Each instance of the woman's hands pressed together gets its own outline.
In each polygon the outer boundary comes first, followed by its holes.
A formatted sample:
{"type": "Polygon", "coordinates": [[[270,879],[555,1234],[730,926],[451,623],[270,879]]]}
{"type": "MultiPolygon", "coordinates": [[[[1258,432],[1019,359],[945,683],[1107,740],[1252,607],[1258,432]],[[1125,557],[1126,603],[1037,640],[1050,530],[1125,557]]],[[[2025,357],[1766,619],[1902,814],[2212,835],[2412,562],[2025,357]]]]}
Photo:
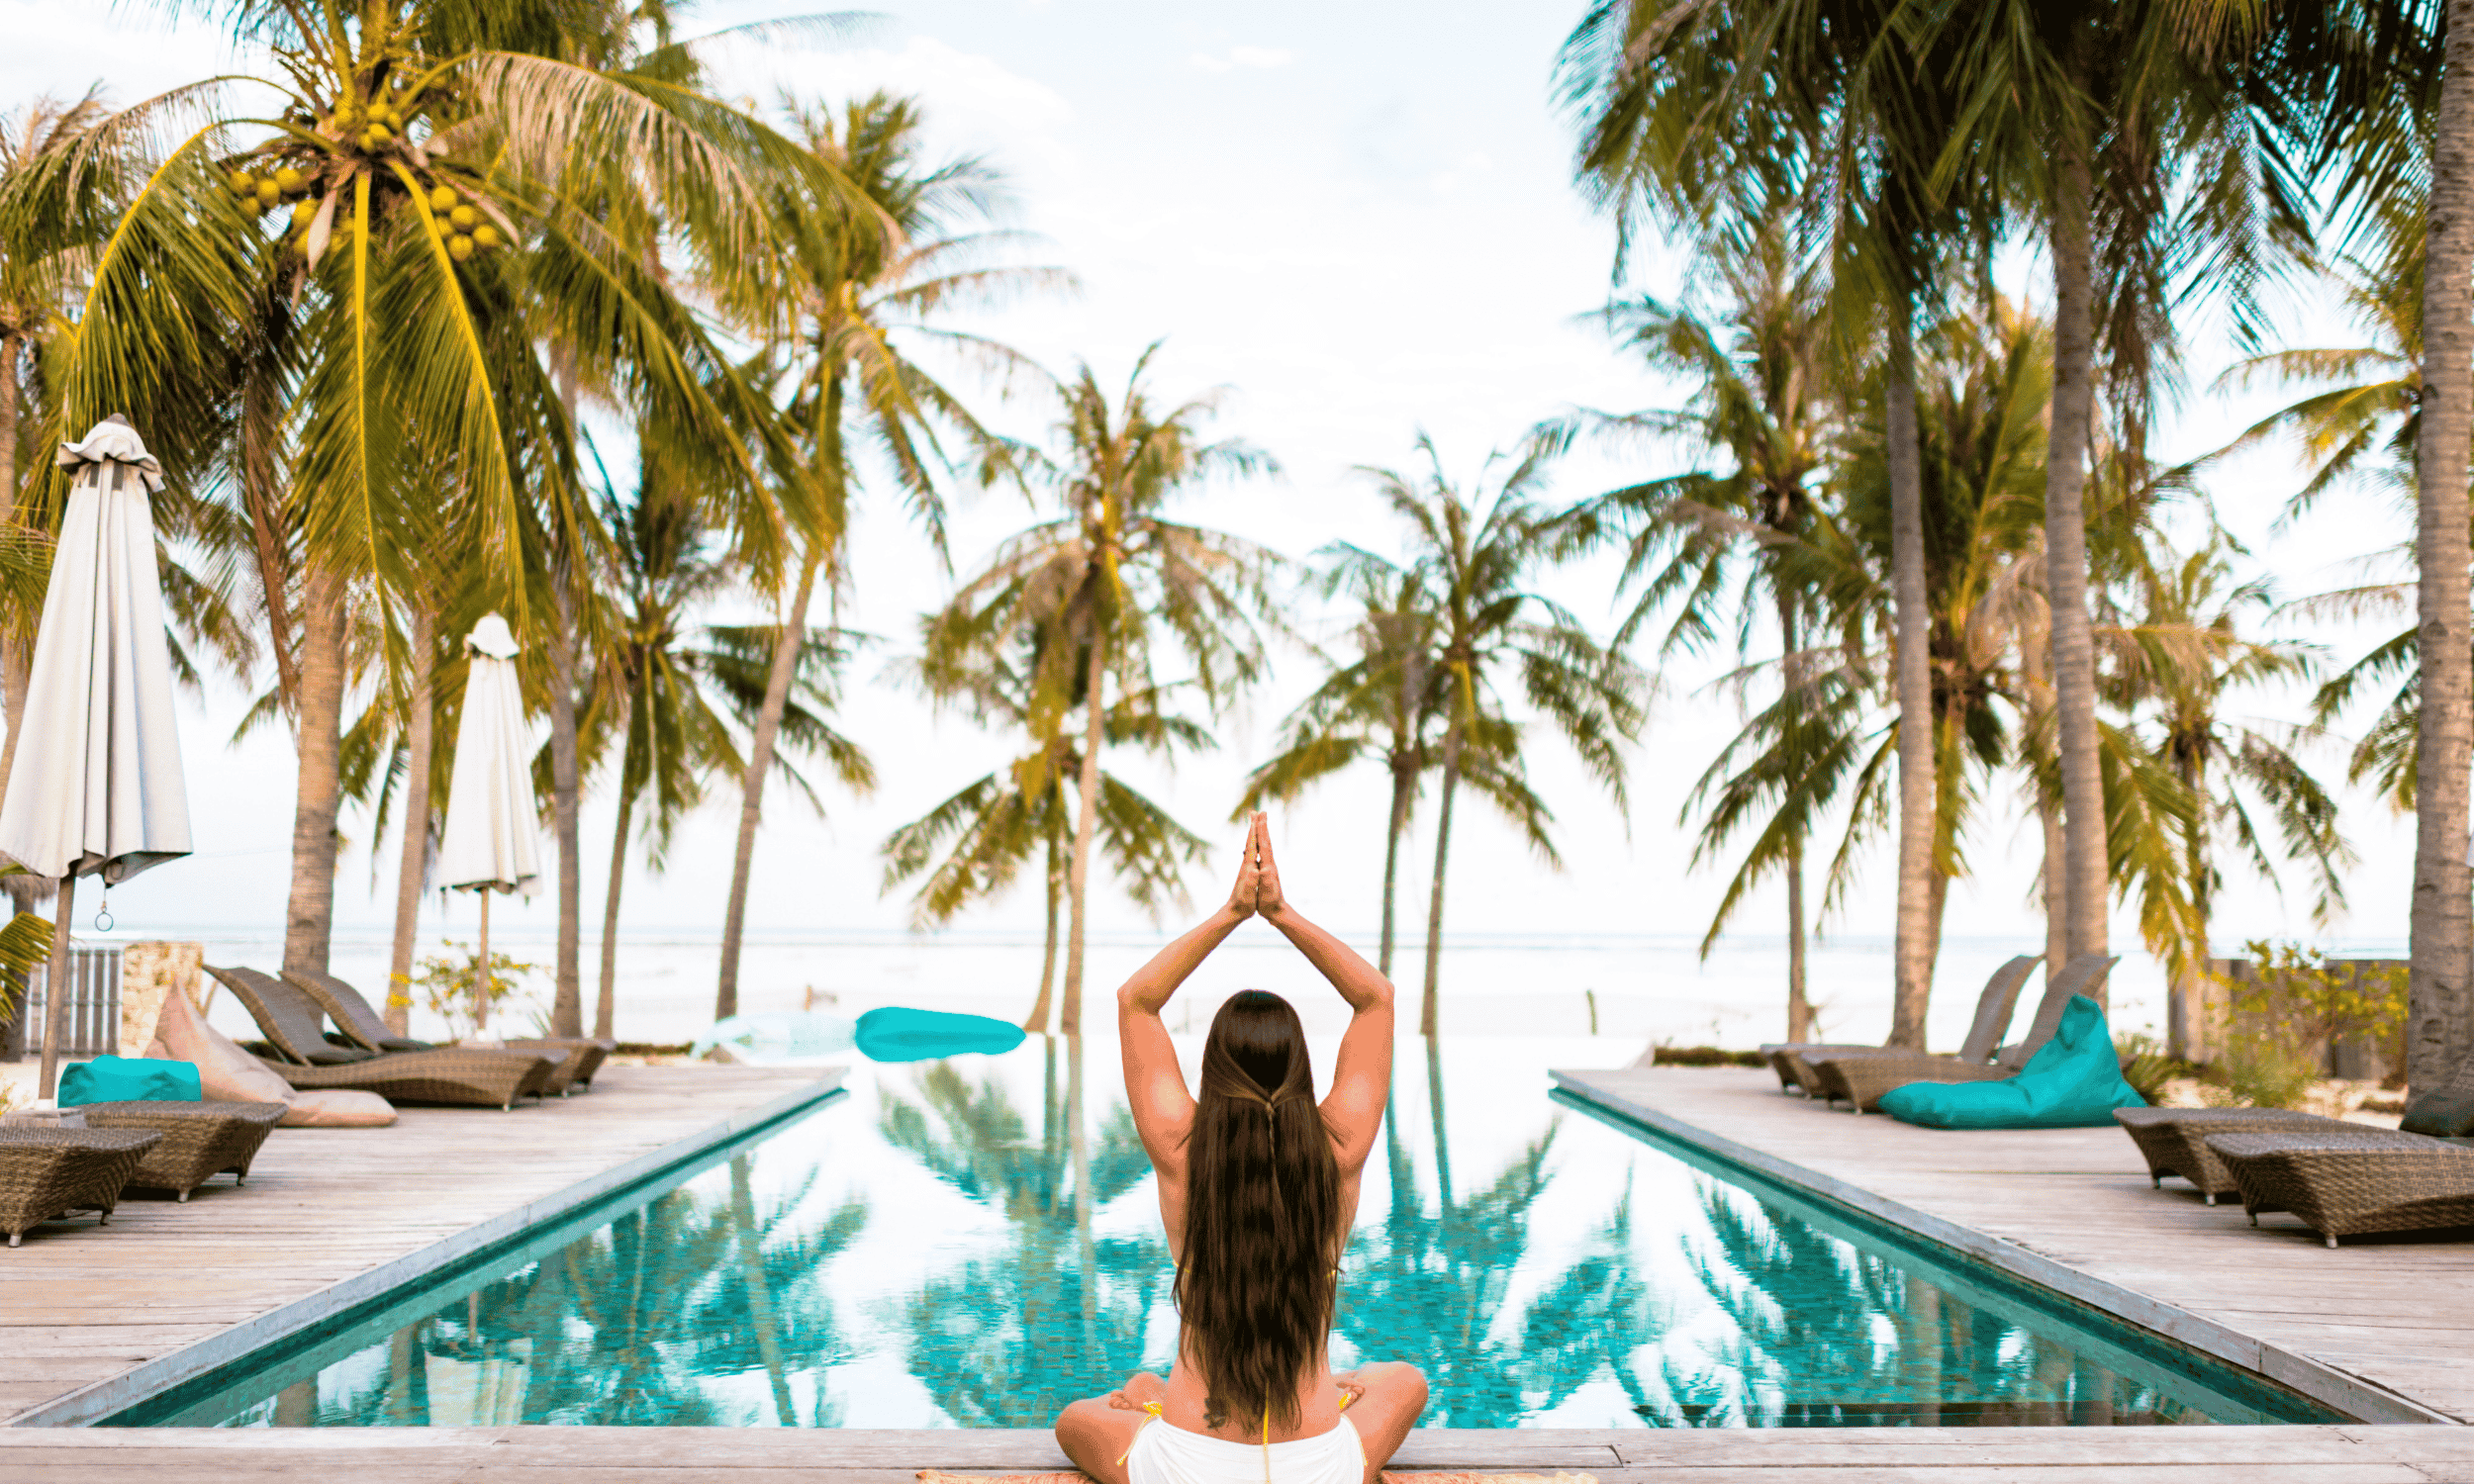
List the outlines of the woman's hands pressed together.
{"type": "Polygon", "coordinates": [[[1270,919],[1278,917],[1286,906],[1269,834],[1268,816],[1261,811],[1252,816],[1246,853],[1250,861],[1254,884],[1253,910],[1270,919]]]}

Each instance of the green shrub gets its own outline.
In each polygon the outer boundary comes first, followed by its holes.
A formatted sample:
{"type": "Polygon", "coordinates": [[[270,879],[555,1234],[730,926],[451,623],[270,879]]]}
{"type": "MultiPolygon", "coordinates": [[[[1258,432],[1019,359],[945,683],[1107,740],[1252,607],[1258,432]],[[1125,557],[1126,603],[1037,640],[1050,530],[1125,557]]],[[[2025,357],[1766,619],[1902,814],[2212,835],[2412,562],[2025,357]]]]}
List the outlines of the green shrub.
{"type": "Polygon", "coordinates": [[[2192,1065],[2167,1055],[2163,1043],[2148,1032],[2132,1032],[2116,1037],[2116,1047],[2124,1078],[2151,1105],[2161,1102],[2165,1082],[2191,1074],[2197,1069],[2192,1065]]]}
{"type": "Polygon", "coordinates": [[[2401,967],[2331,966],[2325,951],[2297,944],[2253,940],[2244,945],[2255,966],[2250,980],[2227,980],[2233,1020],[2230,1041],[2271,1045],[2296,1054],[2310,1054],[2340,1040],[2361,1040],[2383,1043],[2399,1037],[2407,1018],[2408,973],[2401,967]]]}
{"type": "Polygon", "coordinates": [[[2259,1042],[2236,1042],[2215,1067],[2216,1082],[2207,1095],[2213,1105],[2298,1109],[2321,1074],[2317,1058],[2292,1049],[2259,1042]]]}
{"type": "Polygon", "coordinates": [[[520,962],[505,954],[492,953],[487,986],[476,991],[476,962],[469,946],[443,941],[446,956],[422,959],[412,983],[426,991],[427,1008],[446,1020],[453,1040],[480,1039],[493,1015],[502,1012],[521,987],[517,980],[537,971],[538,965],[520,962]]]}

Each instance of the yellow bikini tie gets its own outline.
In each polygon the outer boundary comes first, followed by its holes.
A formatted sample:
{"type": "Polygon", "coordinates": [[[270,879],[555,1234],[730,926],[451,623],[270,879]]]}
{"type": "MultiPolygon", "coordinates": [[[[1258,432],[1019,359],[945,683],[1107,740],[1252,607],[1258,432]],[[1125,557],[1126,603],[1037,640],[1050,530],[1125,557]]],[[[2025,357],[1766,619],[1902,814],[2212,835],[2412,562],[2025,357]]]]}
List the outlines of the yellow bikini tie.
{"type": "MultiPolygon", "coordinates": [[[[1142,1429],[1148,1427],[1151,1421],[1162,1420],[1163,1404],[1156,1402],[1140,1403],[1140,1409],[1150,1415],[1145,1423],[1139,1426],[1135,1437],[1138,1440],[1142,1429]]],[[[1122,1467],[1130,1456],[1132,1441],[1129,1440],[1129,1448],[1116,1461],[1118,1466],[1122,1467]]]]}

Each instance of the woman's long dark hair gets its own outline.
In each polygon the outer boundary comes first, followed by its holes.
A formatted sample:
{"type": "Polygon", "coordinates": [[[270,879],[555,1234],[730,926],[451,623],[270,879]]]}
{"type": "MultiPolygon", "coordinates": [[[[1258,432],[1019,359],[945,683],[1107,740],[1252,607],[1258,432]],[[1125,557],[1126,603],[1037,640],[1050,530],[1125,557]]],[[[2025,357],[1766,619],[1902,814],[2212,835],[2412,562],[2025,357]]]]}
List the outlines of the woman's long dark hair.
{"type": "Polygon", "coordinates": [[[1342,1245],[1339,1172],[1326,1126],[1314,1101],[1310,1064],[1298,1017],[1285,998],[1250,989],[1228,999],[1214,1019],[1202,1053],[1199,1095],[1189,1147],[1189,1189],[1182,1260],[1175,1285],[1186,1345],[1207,1384],[1206,1423],[1217,1429],[1231,1417],[1295,1426],[1299,1381],[1320,1355],[1332,1319],[1336,1281],[1333,1270],[1342,1245]]]}

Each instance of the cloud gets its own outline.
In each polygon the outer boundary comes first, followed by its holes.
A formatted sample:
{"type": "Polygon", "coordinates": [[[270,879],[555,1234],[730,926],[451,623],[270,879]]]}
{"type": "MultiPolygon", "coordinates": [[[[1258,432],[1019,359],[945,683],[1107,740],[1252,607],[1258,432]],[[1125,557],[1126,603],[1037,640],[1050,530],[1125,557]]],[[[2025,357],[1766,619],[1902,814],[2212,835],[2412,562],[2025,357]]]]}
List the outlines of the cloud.
{"type": "Polygon", "coordinates": [[[1195,53],[1189,58],[1190,64],[1198,69],[1215,73],[1226,73],[1241,68],[1268,69],[1285,66],[1295,61],[1295,53],[1285,49],[1237,45],[1221,55],[1195,53]]]}

